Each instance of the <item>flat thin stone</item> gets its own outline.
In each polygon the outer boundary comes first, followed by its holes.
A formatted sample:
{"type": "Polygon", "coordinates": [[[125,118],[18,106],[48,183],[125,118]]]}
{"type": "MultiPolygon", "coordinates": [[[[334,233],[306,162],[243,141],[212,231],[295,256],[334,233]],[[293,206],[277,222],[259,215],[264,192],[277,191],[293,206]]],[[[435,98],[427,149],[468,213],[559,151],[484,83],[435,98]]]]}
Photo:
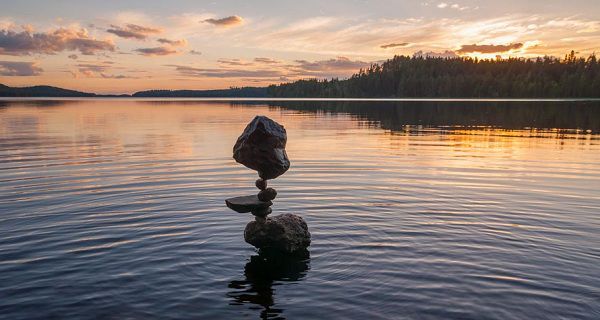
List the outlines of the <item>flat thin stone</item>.
{"type": "Polygon", "coordinates": [[[273,205],[272,201],[260,201],[256,195],[252,195],[250,196],[246,196],[236,197],[225,200],[227,207],[239,213],[248,213],[257,210],[268,208],[273,205]]]}

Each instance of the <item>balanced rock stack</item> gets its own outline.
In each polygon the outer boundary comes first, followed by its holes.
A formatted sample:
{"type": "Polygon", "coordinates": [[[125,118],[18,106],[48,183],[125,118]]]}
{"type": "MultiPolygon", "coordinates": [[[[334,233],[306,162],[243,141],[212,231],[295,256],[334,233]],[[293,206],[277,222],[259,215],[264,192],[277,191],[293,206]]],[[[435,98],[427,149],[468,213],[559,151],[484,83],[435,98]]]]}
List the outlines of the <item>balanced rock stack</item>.
{"type": "Polygon", "coordinates": [[[305,249],[310,245],[310,234],[306,223],[301,217],[291,214],[284,214],[272,217],[267,216],[272,213],[271,207],[278,191],[269,187],[267,181],[278,177],[289,169],[290,163],[285,150],[287,135],[284,127],[267,117],[257,115],[248,125],[237,141],[233,149],[235,161],[258,172],[259,178],[255,184],[260,191],[255,195],[231,198],[226,200],[226,205],[231,209],[240,213],[252,213],[255,217],[255,221],[251,221],[245,228],[244,237],[246,242],[260,249],[281,251],[290,253],[305,249]]]}

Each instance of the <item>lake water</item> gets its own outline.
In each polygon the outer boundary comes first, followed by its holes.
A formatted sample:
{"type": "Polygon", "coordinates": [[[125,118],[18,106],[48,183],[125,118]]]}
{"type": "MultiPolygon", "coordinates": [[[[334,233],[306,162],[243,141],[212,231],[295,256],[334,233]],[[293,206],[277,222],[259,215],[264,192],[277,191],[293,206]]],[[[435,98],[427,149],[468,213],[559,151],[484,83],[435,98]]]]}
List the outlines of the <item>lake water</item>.
{"type": "Polygon", "coordinates": [[[286,319],[600,319],[600,102],[467,102],[233,101],[145,101],[109,100],[0,101],[0,318],[11,319],[286,319]],[[291,170],[269,184],[280,192],[272,209],[277,213],[299,213],[307,222],[313,237],[308,257],[265,259],[243,240],[243,229],[253,217],[228,210],[224,198],[255,193],[255,173],[232,160],[232,145],[254,115],[267,115],[287,127],[291,170]]]}

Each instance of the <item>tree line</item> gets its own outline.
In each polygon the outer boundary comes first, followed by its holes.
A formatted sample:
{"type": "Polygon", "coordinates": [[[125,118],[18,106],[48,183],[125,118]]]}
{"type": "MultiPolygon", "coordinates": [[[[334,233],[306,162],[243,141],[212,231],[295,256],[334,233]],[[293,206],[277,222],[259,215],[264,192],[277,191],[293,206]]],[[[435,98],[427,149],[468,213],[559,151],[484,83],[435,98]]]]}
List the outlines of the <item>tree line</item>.
{"type": "Polygon", "coordinates": [[[310,79],[268,86],[268,95],[274,97],[318,97],[341,98],[383,97],[472,98],[600,98],[600,63],[594,54],[587,58],[579,57],[573,51],[562,59],[551,57],[542,57],[534,59],[517,58],[501,59],[481,59],[466,57],[446,58],[397,56],[381,64],[374,64],[344,80],[334,78],[329,80],[310,79]]]}

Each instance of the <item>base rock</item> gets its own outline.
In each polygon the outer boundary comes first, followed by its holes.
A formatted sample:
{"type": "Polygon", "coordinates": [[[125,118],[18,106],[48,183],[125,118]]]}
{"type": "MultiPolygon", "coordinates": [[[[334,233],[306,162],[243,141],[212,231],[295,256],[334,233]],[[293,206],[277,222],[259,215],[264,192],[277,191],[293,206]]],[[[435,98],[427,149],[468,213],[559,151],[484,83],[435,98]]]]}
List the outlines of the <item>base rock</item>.
{"type": "Polygon", "coordinates": [[[310,245],[311,237],[306,222],[299,216],[292,214],[284,214],[268,218],[264,222],[252,221],[245,227],[244,236],[246,242],[262,250],[275,250],[290,253],[305,249],[310,245]]]}

